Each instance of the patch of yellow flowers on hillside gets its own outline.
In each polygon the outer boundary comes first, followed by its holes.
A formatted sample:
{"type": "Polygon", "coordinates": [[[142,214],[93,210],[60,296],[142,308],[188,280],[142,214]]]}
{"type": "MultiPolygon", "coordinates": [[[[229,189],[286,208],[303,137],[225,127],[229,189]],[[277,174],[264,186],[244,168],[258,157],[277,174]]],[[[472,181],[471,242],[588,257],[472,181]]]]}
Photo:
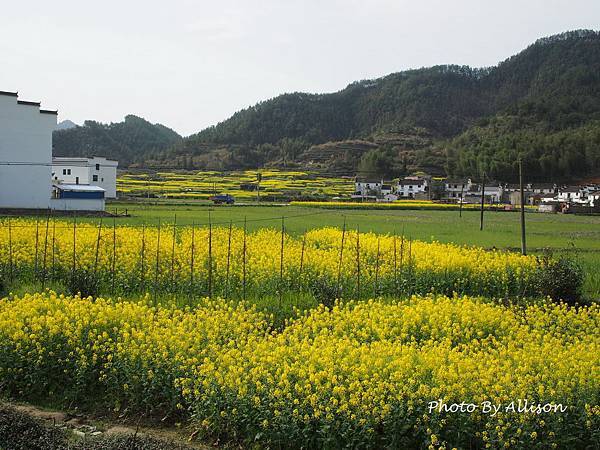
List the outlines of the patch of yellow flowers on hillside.
{"type": "Polygon", "coordinates": [[[189,413],[197,427],[212,435],[223,435],[284,446],[435,448],[467,447],[518,448],[589,446],[598,442],[600,382],[600,309],[597,305],[578,308],[545,302],[522,308],[494,305],[475,298],[426,296],[393,302],[375,300],[341,303],[300,313],[277,332],[269,328],[270,319],[252,308],[219,300],[203,300],[195,310],[150,306],[146,303],[62,296],[47,293],[0,299],[0,383],[5,394],[27,398],[52,398],[66,403],[85,401],[119,410],[189,413]],[[427,410],[431,401],[507,404],[522,399],[538,403],[554,402],[567,406],[565,413],[547,414],[502,412],[493,416],[481,412],[454,414],[427,410]]]}

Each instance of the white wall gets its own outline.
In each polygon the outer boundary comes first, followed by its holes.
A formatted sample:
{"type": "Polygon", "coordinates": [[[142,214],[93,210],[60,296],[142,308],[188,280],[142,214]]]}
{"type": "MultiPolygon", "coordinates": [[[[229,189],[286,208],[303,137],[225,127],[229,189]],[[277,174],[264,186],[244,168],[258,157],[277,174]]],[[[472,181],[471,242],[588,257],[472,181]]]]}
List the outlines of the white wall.
{"type": "Polygon", "coordinates": [[[116,198],[117,196],[116,192],[117,162],[101,157],[95,157],[90,160],[91,167],[90,168],[90,180],[93,180],[93,175],[98,175],[98,181],[90,181],[90,184],[102,187],[105,191],[105,198],[116,198]],[[96,164],[100,164],[100,170],[96,172],[95,167],[96,164]]]}
{"type": "Polygon", "coordinates": [[[17,104],[17,97],[0,94],[0,207],[17,208],[48,208],[51,195],[51,167],[52,133],[56,126],[57,115],[41,113],[39,106],[17,104]]]}
{"type": "Polygon", "coordinates": [[[79,184],[87,184],[102,187],[105,191],[105,198],[116,198],[116,190],[117,162],[102,157],[84,158],[59,158],[53,160],[53,170],[54,175],[53,179],[57,179],[68,184],[76,184],[79,176],[79,184]],[[71,170],[71,174],[63,174],[64,169],[71,170]],[[99,170],[96,170],[96,164],[99,164],[99,170]],[[97,175],[97,182],[92,178],[97,175]]]}
{"type": "Polygon", "coordinates": [[[52,209],[60,211],[104,211],[105,207],[105,199],[74,199],[70,198],[68,199],[50,199],[50,205],[52,209]]]}

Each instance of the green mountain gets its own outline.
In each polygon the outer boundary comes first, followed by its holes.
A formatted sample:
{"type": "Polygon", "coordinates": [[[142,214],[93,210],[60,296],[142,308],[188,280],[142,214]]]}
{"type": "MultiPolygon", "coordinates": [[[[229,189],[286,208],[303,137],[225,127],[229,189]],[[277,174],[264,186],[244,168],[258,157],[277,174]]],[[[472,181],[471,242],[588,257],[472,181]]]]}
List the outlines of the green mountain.
{"type": "Polygon", "coordinates": [[[528,180],[564,180],[600,175],[600,32],[579,30],[541,39],[519,53],[493,67],[479,69],[452,65],[409,70],[376,79],[355,82],[338,92],[326,94],[291,93],[282,95],[237,112],[227,120],[184,139],[166,127],[152,124],[136,116],[127,116],[124,122],[107,125],[89,121],[82,126],[54,132],[54,155],[105,155],[119,160],[121,165],[222,170],[271,166],[313,168],[328,174],[355,174],[396,176],[420,170],[435,174],[479,177],[484,171],[487,177],[510,181],[516,178],[518,159],[523,160],[528,180]]]}
{"type": "Polygon", "coordinates": [[[132,115],[127,115],[123,121],[118,123],[104,124],[93,121],[85,121],[84,125],[53,131],[53,156],[102,156],[119,160],[120,164],[125,166],[137,163],[141,163],[181,141],[181,136],[174,131],[160,124],[153,124],[139,117],[132,115]]]}
{"type": "Polygon", "coordinates": [[[185,167],[216,167],[255,166],[263,164],[310,165],[333,172],[361,170],[366,173],[381,172],[392,175],[424,168],[434,172],[476,176],[485,171],[487,176],[509,180],[515,179],[517,159],[522,157],[531,179],[570,178],[600,173],[600,32],[580,30],[541,39],[518,54],[493,67],[478,69],[462,66],[438,66],[395,73],[378,79],[355,82],[338,92],[327,94],[290,93],[282,95],[238,112],[228,119],[183,140],[156,160],[157,164],[171,163],[185,167]],[[319,154],[319,148],[326,148],[326,159],[319,154]]]}

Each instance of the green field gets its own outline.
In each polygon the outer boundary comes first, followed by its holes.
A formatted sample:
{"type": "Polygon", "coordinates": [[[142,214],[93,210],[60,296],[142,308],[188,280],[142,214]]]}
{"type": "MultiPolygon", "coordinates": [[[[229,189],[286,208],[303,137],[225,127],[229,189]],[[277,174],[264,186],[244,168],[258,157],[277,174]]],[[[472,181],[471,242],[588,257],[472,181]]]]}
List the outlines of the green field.
{"type": "MultiPolygon", "coordinates": [[[[179,224],[207,225],[210,217],[213,223],[227,224],[231,221],[242,227],[245,218],[249,231],[265,227],[280,228],[281,217],[285,217],[285,228],[289,233],[300,234],[309,229],[326,226],[341,227],[345,221],[349,228],[382,233],[402,233],[418,240],[448,242],[492,248],[520,250],[519,214],[512,212],[486,212],[484,218],[484,231],[479,230],[480,214],[476,211],[463,211],[461,218],[457,211],[379,210],[327,210],[295,206],[215,206],[199,203],[170,204],[150,203],[131,203],[113,202],[106,207],[110,210],[116,208],[120,211],[127,210],[131,217],[117,219],[119,224],[156,224],[159,219],[164,223],[172,223],[175,217],[179,224]]],[[[588,298],[600,299],[600,216],[528,213],[526,217],[527,223],[527,245],[530,253],[542,253],[547,250],[556,253],[566,254],[579,260],[586,271],[585,293],[588,298]]]]}

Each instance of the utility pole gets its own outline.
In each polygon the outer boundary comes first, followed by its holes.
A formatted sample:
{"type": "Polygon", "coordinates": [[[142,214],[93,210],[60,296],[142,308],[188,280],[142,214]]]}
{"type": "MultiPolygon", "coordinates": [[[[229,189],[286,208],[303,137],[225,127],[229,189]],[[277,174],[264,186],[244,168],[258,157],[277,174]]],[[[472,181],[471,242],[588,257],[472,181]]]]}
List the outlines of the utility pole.
{"type": "Polygon", "coordinates": [[[522,159],[519,159],[519,172],[520,194],[520,201],[521,205],[520,212],[521,234],[521,245],[522,255],[527,255],[526,248],[526,239],[525,216],[525,208],[524,187],[523,180],[522,159]]]}
{"type": "Polygon", "coordinates": [[[482,176],[481,191],[481,196],[480,217],[480,231],[484,230],[483,229],[484,219],[484,212],[485,192],[485,171],[482,176]]]}
{"type": "Polygon", "coordinates": [[[462,217],[462,211],[464,192],[464,181],[461,181],[461,192],[460,196],[459,213],[459,217],[462,217]]]}
{"type": "Polygon", "coordinates": [[[262,174],[263,173],[259,172],[257,174],[257,202],[260,203],[260,183],[262,179],[262,174]]]}

